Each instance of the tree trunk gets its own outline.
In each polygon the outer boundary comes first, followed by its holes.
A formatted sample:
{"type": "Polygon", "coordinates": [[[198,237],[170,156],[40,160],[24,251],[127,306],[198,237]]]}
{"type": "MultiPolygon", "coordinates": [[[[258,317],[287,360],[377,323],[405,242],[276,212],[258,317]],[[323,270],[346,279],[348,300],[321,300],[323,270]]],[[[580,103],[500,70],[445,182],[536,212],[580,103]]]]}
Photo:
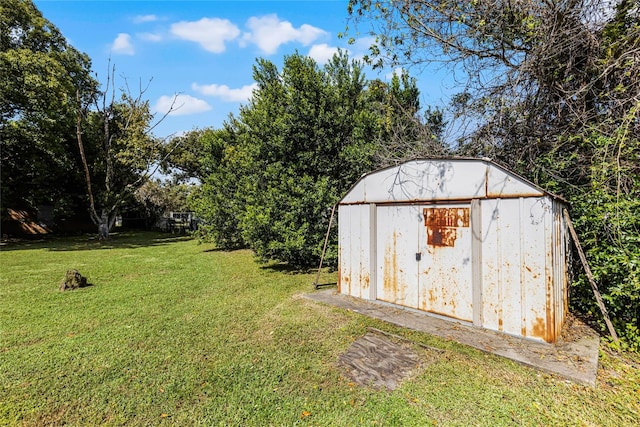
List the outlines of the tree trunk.
{"type": "Polygon", "coordinates": [[[110,236],[110,232],[115,224],[116,219],[117,215],[115,210],[109,211],[103,210],[98,225],[98,232],[100,240],[107,240],[110,236]]]}
{"type": "Polygon", "coordinates": [[[107,240],[109,237],[109,231],[108,216],[107,212],[103,211],[98,225],[98,229],[99,239],[102,240],[107,240]]]}

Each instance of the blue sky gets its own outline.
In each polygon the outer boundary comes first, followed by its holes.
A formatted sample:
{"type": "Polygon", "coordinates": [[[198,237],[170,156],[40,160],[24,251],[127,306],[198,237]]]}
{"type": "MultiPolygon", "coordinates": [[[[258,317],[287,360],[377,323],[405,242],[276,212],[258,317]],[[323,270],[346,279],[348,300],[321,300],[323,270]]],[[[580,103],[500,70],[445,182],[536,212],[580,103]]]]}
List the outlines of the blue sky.
{"type": "MultiPolygon", "coordinates": [[[[371,41],[366,35],[367,28],[360,26],[361,38],[351,30],[349,36],[356,36],[356,44],[349,45],[337,36],[347,25],[347,0],[233,1],[212,0],[206,1],[90,1],[35,0],[35,5],[64,35],[74,47],[90,56],[99,80],[105,82],[110,62],[115,66],[118,87],[124,86],[124,76],[133,93],[137,94],[140,86],[147,87],[144,97],[148,99],[157,118],[165,113],[177,93],[179,108],[154,129],[155,135],[163,137],[199,128],[212,127],[219,128],[230,113],[236,114],[240,105],[247,102],[253,87],[252,68],[257,57],[268,59],[280,67],[284,56],[296,52],[311,56],[321,65],[339,48],[347,49],[352,58],[362,57],[371,41]]],[[[441,105],[454,90],[445,72],[426,70],[412,75],[418,79],[423,105],[441,105]]],[[[393,69],[367,72],[369,78],[389,79],[393,69]]]]}

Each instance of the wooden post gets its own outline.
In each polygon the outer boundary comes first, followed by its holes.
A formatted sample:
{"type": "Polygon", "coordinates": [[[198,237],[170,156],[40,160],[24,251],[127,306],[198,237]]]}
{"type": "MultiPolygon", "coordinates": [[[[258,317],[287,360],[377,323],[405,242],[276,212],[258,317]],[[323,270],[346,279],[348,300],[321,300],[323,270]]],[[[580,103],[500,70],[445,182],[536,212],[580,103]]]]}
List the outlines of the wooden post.
{"type": "Polygon", "coordinates": [[[320,285],[319,282],[319,278],[327,246],[331,228],[337,203],[333,207],[331,212],[330,219],[325,238],[319,266],[317,272],[315,280],[313,283],[315,289],[319,289],[320,285]]]}
{"type": "Polygon", "coordinates": [[[604,317],[605,322],[609,331],[615,342],[618,342],[619,339],[610,319],[602,298],[587,261],[576,232],[574,228],[567,209],[563,209],[563,213],[571,235],[580,257],[583,267],[591,285],[593,291],[599,307],[604,317]]]}

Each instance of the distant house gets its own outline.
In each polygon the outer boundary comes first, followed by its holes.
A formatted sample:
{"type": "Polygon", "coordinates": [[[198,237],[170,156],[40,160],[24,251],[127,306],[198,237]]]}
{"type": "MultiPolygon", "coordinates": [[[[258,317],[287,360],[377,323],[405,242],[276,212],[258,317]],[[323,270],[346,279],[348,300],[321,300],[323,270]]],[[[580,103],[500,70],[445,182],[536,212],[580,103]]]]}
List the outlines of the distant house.
{"type": "Polygon", "coordinates": [[[190,211],[184,212],[169,212],[167,216],[160,218],[156,224],[156,227],[163,231],[183,233],[187,231],[192,231],[196,230],[201,221],[197,217],[196,219],[194,212],[190,211]]]}
{"type": "Polygon", "coordinates": [[[38,211],[34,209],[20,208],[8,208],[6,214],[2,219],[0,230],[3,236],[22,236],[45,235],[50,233],[51,229],[48,224],[39,219],[38,211]]]}

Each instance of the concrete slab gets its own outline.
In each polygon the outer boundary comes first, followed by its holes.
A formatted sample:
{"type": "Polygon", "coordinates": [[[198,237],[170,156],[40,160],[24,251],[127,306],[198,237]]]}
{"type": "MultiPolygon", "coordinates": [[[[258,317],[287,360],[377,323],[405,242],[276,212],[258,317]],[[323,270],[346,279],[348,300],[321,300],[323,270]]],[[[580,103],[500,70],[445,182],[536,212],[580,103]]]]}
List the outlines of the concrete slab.
{"type": "Polygon", "coordinates": [[[526,339],[483,329],[434,316],[415,310],[407,309],[381,302],[363,300],[339,294],[335,289],[324,289],[304,296],[308,299],[353,311],[399,326],[423,332],[464,344],[489,353],[495,354],[548,373],[554,374],[581,384],[595,386],[598,363],[599,345],[599,337],[593,330],[578,322],[571,322],[563,332],[561,340],[555,344],[542,343],[526,339]]]}

